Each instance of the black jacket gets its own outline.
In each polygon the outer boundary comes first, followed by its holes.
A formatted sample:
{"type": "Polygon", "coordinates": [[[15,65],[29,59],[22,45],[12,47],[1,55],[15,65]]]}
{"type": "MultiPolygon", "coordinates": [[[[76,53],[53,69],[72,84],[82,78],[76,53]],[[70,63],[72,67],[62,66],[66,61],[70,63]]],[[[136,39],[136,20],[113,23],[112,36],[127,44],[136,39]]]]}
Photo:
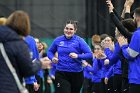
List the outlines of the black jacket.
{"type": "MultiPolygon", "coordinates": [[[[6,26],[0,26],[0,42],[2,42],[3,43],[7,54],[12,64],[16,70],[17,73],[19,78],[20,78],[21,83],[22,82],[22,78],[25,77],[30,76],[34,74],[40,70],[41,66],[40,62],[38,61],[37,61],[34,63],[32,63],[32,59],[30,57],[27,45],[24,40],[22,40],[18,34],[13,30],[10,28],[6,26]]],[[[1,54],[1,51],[0,54],[0,93],[19,93],[19,92],[14,79],[6,64],[4,59],[1,54]]]]}

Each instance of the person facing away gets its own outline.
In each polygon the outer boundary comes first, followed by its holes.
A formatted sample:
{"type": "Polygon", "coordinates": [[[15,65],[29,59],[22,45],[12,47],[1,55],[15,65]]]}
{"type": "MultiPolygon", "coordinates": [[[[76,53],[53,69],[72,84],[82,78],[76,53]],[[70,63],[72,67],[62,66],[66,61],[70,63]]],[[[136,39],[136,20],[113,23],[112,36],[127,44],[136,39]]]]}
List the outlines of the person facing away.
{"type": "Polygon", "coordinates": [[[92,59],[92,53],[89,47],[85,41],[80,37],[76,35],[75,34],[77,30],[77,22],[72,20],[68,21],[67,20],[66,24],[64,28],[64,35],[57,37],[53,42],[48,51],[48,56],[52,62],[57,63],[56,70],[57,70],[55,76],[55,83],[56,93],[79,93],[83,83],[83,75],[82,60],[91,59],[92,59]],[[54,56],[57,51],[58,53],[58,58],[54,57],[54,56]]]}
{"type": "MultiPolygon", "coordinates": [[[[30,22],[29,17],[27,13],[23,11],[18,11],[20,10],[13,12],[7,19],[6,23],[4,26],[0,26],[0,42],[3,43],[5,50],[10,60],[10,61],[15,69],[18,76],[21,82],[22,82],[22,78],[25,77],[33,75],[38,71],[39,71],[41,67],[44,68],[46,67],[46,64],[47,62],[45,58],[43,59],[37,60],[36,59],[34,63],[32,63],[32,59],[30,57],[27,45],[23,39],[25,35],[26,37],[30,32],[30,22]]],[[[14,78],[9,70],[3,57],[0,51],[0,83],[0,93],[19,93],[19,91],[18,89],[15,81],[14,78]]]]}

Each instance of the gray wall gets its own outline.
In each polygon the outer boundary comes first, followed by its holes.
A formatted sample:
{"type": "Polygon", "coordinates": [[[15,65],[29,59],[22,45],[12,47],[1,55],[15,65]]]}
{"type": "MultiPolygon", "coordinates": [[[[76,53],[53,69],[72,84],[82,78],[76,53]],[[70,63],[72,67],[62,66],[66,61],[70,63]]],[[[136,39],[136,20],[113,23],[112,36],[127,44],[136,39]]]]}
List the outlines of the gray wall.
{"type": "Polygon", "coordinates": [[[59,35],[63,34],[63,28],[65,24],[66,21],[70,19],[77,20],[79,23],[79,28],[77,34],[81,36],[84,36],[85,30],[85,0],[0,0],[0,15],[7,16],[12,12],[15,10],[24,10],[29,13],[31,20],[32,32],[31,34],[36,37],[42,38],[51,37],[55,37],[59,35]]]}
{"type": "MultiPolygon", "coordinates": [[[[31,20],[32,32],[31,34],[36,37],[41,38],[49,38],[47,37],[55,38],[55,37],[63,34],[63,28],[67,20],[71,19],[79,21],[79,27],[77,33],[79,35],[86,38],[92,38],[90,37],[94,34],[101,34],[106,33],[110,35],[114,35],[114,29],[115,27],[112,22],[109,16],[108,10],[107,6],[105,2],[107,0],[0,0],[0,16],[6,16],[6,17],[15,10],[22,9],[20,10],[24,10],[29,13],[31,20]]],[[[113,3],[118,13],[121,14],[125,0],[112,0],[113,3]]],[[[131,10],[134,10],[135,8],[140,6],[140,0],[135,0],[135,2],[131,10]]]]}

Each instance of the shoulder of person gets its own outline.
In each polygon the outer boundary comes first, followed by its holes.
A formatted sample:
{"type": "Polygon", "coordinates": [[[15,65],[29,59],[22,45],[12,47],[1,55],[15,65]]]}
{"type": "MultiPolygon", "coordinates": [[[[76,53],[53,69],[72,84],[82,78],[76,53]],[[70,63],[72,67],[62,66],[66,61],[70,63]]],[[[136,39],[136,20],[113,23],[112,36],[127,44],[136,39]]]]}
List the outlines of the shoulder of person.
{"type": "Polygon", "coordinates": [[[132,34],[139,37],[140,35],[140,29],[138,29],[132,34]]]}
{"type": "Polygon", "coordinates": [[[77,35],[75,35],[75,38],[78,40],[85,40],[83,38],[77,35]]]}
{"type": "Polygon", "coordinates": [[[58,42],[59,41],[64,40],[64,35],[63,35],[56,37],[54,40],[54,42],[58,42]]]}
{"type": "Polygon", "coordinates": [[[55,40],[64,39],[66,37],[63,35],[56,37],[55,40]]]}

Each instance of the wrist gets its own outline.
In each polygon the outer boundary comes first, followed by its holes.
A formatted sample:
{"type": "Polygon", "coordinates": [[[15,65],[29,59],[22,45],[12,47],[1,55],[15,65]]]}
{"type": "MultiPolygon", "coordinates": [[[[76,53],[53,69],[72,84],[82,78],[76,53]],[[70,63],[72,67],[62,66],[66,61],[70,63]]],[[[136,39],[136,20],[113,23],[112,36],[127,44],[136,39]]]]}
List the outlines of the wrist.
{"type": "Polygon", "coordinates": [[[114,8],[114,7],[110,8],[109,7],[109,12],[113,12],[114,8]]]}
{"type": "Polygon", "coordinates": [[[36,82],[33,83],[34,85],[38,83],[36,82]]]}
{"type": "Polygon", "coordinates": [[[109,11],[110,13],[114,11],[112,10],[109,11]]]}
{"type": "Polygon", "coordinates": [[[128,13],[126,12],[130,13],[130,6],[126,6],[126,8],[125,12],[128,13]]]}
{"type": "Polygon", "coordinates": [[[131,6],[130,5],[126,5],[125,8],[130,8],[131,6]]]}

